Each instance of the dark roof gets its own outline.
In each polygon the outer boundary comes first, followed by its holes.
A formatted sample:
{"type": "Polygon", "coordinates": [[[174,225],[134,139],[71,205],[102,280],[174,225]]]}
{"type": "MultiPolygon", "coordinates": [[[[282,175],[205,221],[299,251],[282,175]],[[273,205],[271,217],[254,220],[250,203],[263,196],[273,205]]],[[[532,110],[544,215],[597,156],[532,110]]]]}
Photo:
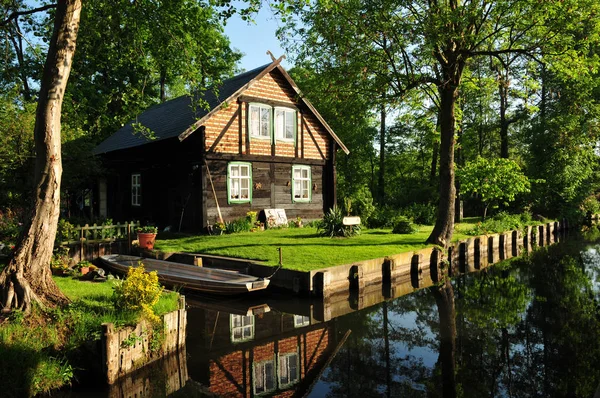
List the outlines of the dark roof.
{"type": "Polygon", "coordinates": [[[166,139],[176,137],[217,106],[257,76],[272,64],[267,64],[260,67],[233,77],[224,81],[218,90],[218,98],[210,88],[204,93],[203,98],[208,104],[208,108],[199,105],[193,106],[192,97],[188,96],[179,97],[154,106],[144,112],[134,121],[130,122],[100,144],[93,150],[93,154],[100,154],[138,146],[148,143],[166,139]],[[151,140],[138,133],[134,134],[132,126],[136,121],[153,132],[155,139],[151,140]]]}

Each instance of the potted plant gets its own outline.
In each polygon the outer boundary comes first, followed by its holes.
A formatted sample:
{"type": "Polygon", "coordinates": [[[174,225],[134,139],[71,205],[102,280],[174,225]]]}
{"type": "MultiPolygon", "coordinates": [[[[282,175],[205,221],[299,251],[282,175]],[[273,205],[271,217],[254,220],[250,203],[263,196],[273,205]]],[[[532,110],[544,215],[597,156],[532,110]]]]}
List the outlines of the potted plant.
{"type": "Polygon", "coordinates": [[[76,266],[76,268],[78,268],[81,274],[82,275],[86,275],[90,270],[92,266],[93,266],[91,262],[87,261],[80,261],[76,266]]]}
{"type": "Polygon", "coordinates": [[[136,230],[140,248],[149,250],[153,250],[156,236],[158,231],[158,228],[154,226],[146,226],[142,227],[138,227],[136,230]]]}

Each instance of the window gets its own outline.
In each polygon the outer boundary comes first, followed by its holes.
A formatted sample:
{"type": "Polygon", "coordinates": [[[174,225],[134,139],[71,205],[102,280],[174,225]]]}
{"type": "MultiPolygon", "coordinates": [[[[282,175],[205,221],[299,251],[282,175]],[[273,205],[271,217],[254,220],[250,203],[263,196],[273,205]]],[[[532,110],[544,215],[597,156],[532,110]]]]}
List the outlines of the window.
{"type": "Polygon", "coordinates": [[[252,174],[251,176],[252,167],[250,163],[230,163],[228,166],[228,203],[236,203],[251,202],[251,194],[252,174]]]}
{"type": "Polygon", "coordinates": [[[271,140],[271,107],[266,105],[256,104],[251,104],[249,107],[249,122],[250,136],[254,138],[267,139],[271,140]]]}
{"type": "Polygon", "coordinates": [[[254,364],[254,393],[258,395],[270,392],[276,390],[276,385],[274,360],[269,360],[254,364]]]}
{"type": "Polygon", "coordinates": [[[275,136],[277,140],[292,141],[292,143],[295,139],[296,127],[296,111],[292,109],[282,108],[275,108],[275,136]]]}
{"type": "Polygon", "coordinates": [[[293,182],[292,187],[292,198],[294,202],[309,202],[311,198],[311,170],[310,166],[292,166],[292,178],[293,182]]]}
{"type": "Polygon", "coordinates": [[[132,174],[131,177],[131,205],[134,206],[141,206],[141,174],[132,174]]]}
{"type": "Polygon", "coordinates": [[[302,327],[310,325],[310,318],[307,316],[298,315],[294,315],[294,326],[295,328],[302,327]]]}
{"type": "Polygon", "coordinates": [[[230,317],[230,322],[231,342],[241,342],[250,340],[254,339],[254,315],[247,316],[231,314],[230,317]]]}
{"type": "Polygon", "coordinates": [[[299,378],[299,374],[298,370],[299,366],[299,360],[298,353],[293,353],[279,356],[279,388],[285,388],[292,384],[298,382],[299,378]]]}

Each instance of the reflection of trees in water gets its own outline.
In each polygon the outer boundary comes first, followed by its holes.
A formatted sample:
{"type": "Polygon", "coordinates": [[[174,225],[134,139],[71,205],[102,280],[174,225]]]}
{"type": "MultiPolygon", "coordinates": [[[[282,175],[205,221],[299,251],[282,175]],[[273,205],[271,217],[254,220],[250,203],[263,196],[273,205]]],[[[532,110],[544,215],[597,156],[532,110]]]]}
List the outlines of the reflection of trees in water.
{"type": "Polygon", "coordinates": [[[338,320],[354,332],[332,365],[325,379],[331,386],[329,396],[393,396],[469,397],[492,396],[529,397],[591,397],[598,387],[600,354],[600,294],[596,279],[600,271],[600,261],[589,260],[586,254],[580,256],[579,249],[562,245],[536,251],[529,259],[492,267],[476,274],[462,276],[450,282],[445,282],[367,311],[358,312],[338,320]],[[417,354],[424,349],[437,353],[437,363],[429,364],[417,354]]]}

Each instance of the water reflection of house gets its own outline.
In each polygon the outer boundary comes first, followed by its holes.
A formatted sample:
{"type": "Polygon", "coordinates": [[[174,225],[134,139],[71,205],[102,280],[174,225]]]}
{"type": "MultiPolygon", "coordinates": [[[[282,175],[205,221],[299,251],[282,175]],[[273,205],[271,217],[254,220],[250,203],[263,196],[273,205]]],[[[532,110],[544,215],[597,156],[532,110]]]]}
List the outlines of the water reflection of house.
{"type": "Polygon", "coordinates": [[[187,346],[189,357],[188,367],[191,378],[205,385],[212,393],[229,397],[250,397],[260,395],[279,397],[303,396],[318,379],[321,373],[343,339],[338,334],[335,321],[324,323],[310,324],[310,317],[272,312],[257,314],[234,314],[208,309],[191,309],[188,317],[189,323],[188,330],[203,331],[194,335],[190,334],[187,340],[187,346]]]}

